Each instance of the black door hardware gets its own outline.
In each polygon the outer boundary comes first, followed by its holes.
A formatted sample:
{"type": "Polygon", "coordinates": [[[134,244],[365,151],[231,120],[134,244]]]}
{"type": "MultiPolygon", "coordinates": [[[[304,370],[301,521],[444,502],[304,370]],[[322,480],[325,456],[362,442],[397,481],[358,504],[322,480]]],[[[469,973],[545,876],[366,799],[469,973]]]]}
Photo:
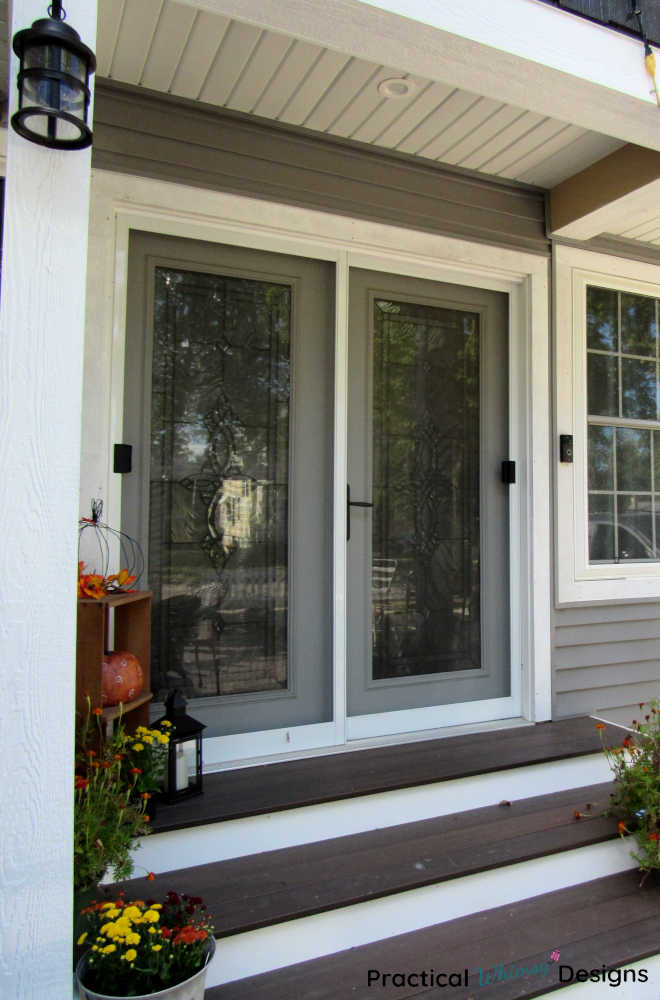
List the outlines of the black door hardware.
{"type": "Polygon", "coordinates": [[[347,541],[350,540],[351,509],[352,506],[364,508],[373,508],[373,502],[361,501],[355,501],[351,500],[350,484],[347,484],[347,541]]]}

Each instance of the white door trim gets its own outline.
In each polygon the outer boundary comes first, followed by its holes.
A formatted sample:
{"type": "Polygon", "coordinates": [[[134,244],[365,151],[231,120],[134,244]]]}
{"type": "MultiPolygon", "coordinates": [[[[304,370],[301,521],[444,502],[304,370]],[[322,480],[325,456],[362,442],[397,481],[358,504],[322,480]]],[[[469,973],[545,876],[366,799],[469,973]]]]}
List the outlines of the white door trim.
{"type": "Polygon", "coordinates": [[[242,737],[222,737],[206,741],[205,759],[210,763],[245,758],[248,738],[259,756],[343,744],[347,737],[345,686],[346,639],[345,488],[346,477],[347,411],[348,268],[359,267],[508,292],[511,305],[511,442],[519,434],[517,523],[512,533],[511,562],[518,565],[511,603],[520,612],[512,636],[513,662],[521,666],[512,671],[512,684],[521,691],[521,706],[515,713],[533,722],[550,718],[550,525],[548,284],[549,260],[535,255],[317,211],[110,172],[94,171],[90,232],[90,256],[88,272],[86,394],[107,417],[98,428],[84,428],[81,498],[86,507],[90,496],[104,495],[109,521],[117,520],[121,507],[121,479],[111,472],[112,443],[121,440],[129,232],[134,229],[334,261],[337,268],[336,296],[334,585],[333,589],[335,693],[334,722],[242,737]],[[86,468],[86,457],[101,454],[101,461],[86,468]],[[105,369],[98,361],[105,356],[109,362],[105,369]]]}

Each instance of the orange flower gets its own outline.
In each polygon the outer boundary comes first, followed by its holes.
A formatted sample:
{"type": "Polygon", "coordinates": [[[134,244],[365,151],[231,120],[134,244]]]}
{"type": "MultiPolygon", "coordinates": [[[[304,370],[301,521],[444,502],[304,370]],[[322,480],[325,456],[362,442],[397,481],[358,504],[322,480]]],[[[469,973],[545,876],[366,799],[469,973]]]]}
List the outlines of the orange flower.
{"type": "Polygon", "coordinates": [[[657,832],[653,832],[649,834],[649,839],[656,842],[660,840],[660,836],[657,832]]]}
{"type": "Polygon", "coordinates": [[[575,820],[580,820],[581,818],[581,813],[577,810],[575,810],[573,814],[575,820]]]}
{"type": "Polygon", "coordinates": [[[622,835],[626,832],[626,826],[624,821],[620,821],[619,820],[617,829],[619,834],[622,835]]]}
{"type": "Polygon", "coordinates": [[[150,871],[146,876],[146,880],[148,881],[152,881],[156,878],[154,873],[150,871]]]}
{"type": "Polygon", "coordinates": [[[92,711],[93,714],[97,716],[101,716],[104,710],[100,707],[95,707],[92,711]]]}
{"type": "Polygon", "coordinates": [[[604,724],[602,723],[597,723],[595,727],[598,730],[603,730],[606,728],[604,724]]]}
{"type": "Polygon", "coordinates": [[[149,822],[150,820],[150,815],[145,813],[144,815],[143,813],[143,819],[145,822],[149,822]]]}
{"type": "Polygon", "coordinates": [[[148,800],[151,796],[149,792],[142,792],[140,796],[144,801],[148,800]]]}
{"type": "Polygon", "coordinates": [[[128,574],[128,569],[124,568],[117,574],[112,574],[107,577],[105,582],[108,584],[116,584],[117,588],[122,588],[136,581],[136,576],[128,574]]]}
{"type": "Polygon", "coordinates": [[[142,774],[142,770],[137,767],[135,767],[131,769],[131,773],[137,775],[142,774]]]}
{"type": "Polygon", "coordinates": [[[74,784],[75,790],[80,790],[85,788],[89,785],[90,781],[89,779],[78,775],[76,775],[74,784]]]}

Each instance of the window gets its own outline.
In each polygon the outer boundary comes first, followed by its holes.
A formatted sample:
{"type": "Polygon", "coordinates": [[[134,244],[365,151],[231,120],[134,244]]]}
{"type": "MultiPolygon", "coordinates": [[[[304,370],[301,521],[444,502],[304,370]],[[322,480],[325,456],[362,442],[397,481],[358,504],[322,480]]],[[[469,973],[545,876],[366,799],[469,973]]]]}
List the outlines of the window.
{"type": "Polygon", "coordinates": [[[556,248],[555,288],[556,324],[556,440],[561,433],[574,435],[574,463],[557,462],[556,532],[557,546],[557,595],[560,603],[589,600],[660,598],[660,267],[560,246],[556,248]]]}
{"type": "Polygon", "coordinates": [[[660,549],[660,443],[658,327],[658,299],[602,287],[588,285],[586,291],[588,513],[589,517],[589,558],[591,563],[650,560],[657,559],[660,549]]]}

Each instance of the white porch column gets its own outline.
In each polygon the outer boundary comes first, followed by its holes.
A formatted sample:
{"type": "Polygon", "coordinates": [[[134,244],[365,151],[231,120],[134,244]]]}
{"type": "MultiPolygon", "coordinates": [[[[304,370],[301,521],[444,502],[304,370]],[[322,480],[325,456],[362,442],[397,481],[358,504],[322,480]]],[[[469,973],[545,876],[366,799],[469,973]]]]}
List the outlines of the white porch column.
{"type": "MultiPolygon", "coordinates": [[[[0,996],[56,1000],[71,997],[72,843],[77,528],[84,306],[91,151],[52,151],[24,140],[9,128],[0,315],[0,692],[0,783],[2,798],[0,825],[0,996]]],[[[95,47],[97,0],[66,0],[67,19],[88,46],[95,47]]],[[[45,15],[48,0],[13,0],[9,36],[45,15]]],[[[9,89],[10,116],[16,108],[17,57],[11,54],[9,89]]]]}

